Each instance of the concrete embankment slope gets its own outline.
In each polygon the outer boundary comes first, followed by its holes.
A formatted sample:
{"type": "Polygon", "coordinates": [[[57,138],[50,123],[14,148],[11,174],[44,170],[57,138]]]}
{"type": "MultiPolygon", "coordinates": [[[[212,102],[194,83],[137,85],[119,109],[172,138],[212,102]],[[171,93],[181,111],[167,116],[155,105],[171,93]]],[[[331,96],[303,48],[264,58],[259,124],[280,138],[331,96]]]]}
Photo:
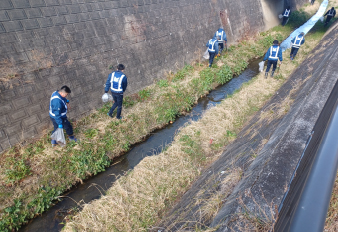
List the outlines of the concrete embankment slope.
{"type": "Polygon", "coordinates": [[[289,79],[263,108],[260,112],[255,115],[238,136],[238,139],[228,146],[220,158],[211,166],[182,198],[167,217],[159,225],[171,231],[176,231],[183,228],[191,228],[197,224],[215,228],[219,231],[228,231],[232,229],[239,231],[248,231],[260,225],[261,230],[268,230],[263,226],[271,224],[275,216],[277,208],[281,202],[291,177],[305,146],[307,140],[338,78],[337,55],[336,51],[338,43],[337,37],[338,29],[334,28],[324,37],[320,43],[309,55],[305,60],[291,75],[289,79]],[[238,184],[234,186],[227,184],[233,170],[241,170],[242,178],[238,184]],[[214,207],[213,214],[201,214],[207,207],[216,205],[210,203],[218,199],[218,206],[214,207]]]}

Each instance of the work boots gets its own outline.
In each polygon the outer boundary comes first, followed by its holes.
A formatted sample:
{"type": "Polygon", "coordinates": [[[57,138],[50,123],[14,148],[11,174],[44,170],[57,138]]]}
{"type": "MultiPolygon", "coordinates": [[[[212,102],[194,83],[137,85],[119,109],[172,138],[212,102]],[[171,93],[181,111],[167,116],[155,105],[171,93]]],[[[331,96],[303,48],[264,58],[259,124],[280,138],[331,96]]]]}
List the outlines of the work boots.
{"type": "Polygon", "coordinates": [[[73,136],[69,136],[69,141],[79,142],[78,141],[78,139],[73,136]]]}
{"type": "Polygon", "coordinates": [[[272,78],[274,75],[274,71],[272,71],[271,76],[272,78]]]}

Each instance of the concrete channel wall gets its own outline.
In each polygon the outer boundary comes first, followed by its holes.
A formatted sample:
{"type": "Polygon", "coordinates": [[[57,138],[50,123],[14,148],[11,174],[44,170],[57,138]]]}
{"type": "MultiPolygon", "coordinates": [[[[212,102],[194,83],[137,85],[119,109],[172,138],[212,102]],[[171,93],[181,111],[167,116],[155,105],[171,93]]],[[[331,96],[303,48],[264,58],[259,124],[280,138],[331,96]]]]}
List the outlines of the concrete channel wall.
{"type": "MultiPolygon", "coordinates": [[[[0,0],[0,152],[19,142],[39,136],[45,128],[50,127],[48,111],[49,99],[52,92],[64,85],[69,85],[72,91],[70,98],[72,108],[69,114],[69,118],[75,118],[101,105],[101,97],[105,81],[109,72],[108,66],[124,63],[129,84],[127,94],[135,93],[160,78],[164,78],[167,72],[177,70],[193,60],[198,59],[205,48],[205,44],[219,26],[223,25],[229,38],[229,42],[234,42],[266,29],[263,11],[281,13],[284,4],[273,4],[278,0],[132,0],[0,0]],[[268,8],[261,8],[268,4],[268,8]]],[[[304,2],[302,0],[293,0],[293,5],[304,2]]]]}

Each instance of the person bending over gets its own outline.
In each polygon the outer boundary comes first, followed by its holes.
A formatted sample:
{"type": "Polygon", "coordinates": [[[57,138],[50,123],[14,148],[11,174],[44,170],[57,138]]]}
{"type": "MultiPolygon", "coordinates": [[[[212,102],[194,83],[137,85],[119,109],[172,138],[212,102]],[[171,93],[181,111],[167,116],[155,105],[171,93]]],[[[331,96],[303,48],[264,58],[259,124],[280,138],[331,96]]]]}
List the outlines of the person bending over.
{"type": "MultiPolygon", "coordinates": [[[[74,136],[73,133],[73,128],[71,124],[68,120],[66,115],[68,110],[70,107],[69,101],[66,97],[71,93],[71,91],[69,87],[65,85],[61,87],[61,89],[56,91],[52,93],[50,100],[49,111],[49,115],[54,127],[53,133],[57,130],[55,129],[61,128],[65,129],[70,141],[74,141],[77,142],[77,140],[74,136]]],[[[53,147],[57,144],[57,140],[51,140],[51,143],[53,147]]]]}

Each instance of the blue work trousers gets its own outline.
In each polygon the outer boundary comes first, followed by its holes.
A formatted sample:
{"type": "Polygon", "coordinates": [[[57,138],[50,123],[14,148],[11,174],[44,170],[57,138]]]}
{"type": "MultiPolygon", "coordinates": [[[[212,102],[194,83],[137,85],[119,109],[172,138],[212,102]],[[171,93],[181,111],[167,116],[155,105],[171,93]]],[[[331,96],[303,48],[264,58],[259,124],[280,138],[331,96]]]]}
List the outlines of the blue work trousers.
{"type": "Polygon", "coordinates": [[[285,16],[283,16],[283,19],[282,26],[285,26],[287,24],[289,17],[285,16]]]}
{"type": "Polygon", "coordinates": [[[277,66],[277,64],[278,60],[268,60],[266,71],[266,72],[270,72],[269,71],[271,67],[271,65],[273,65],[272,72],[274,72],[277,66]]]}
{"type": "Polygon", "coordinates": [[[299,48],[292,47],[291,50],[290,55],[290,59],[291,57],[294,58],[295,57],[299,49],[299,48]]]}
{"type": "Polygon", "coordinates": [[[217,56],[216,52],[209,52],[209,66],[210,68],[212,64],[215,56],[216,54],[217,56]]]}
{"type": "Polygon", "coordinates": [[[114,103],[111,108],[109,112],[110,117],[113,113],[116,107],[117,107],[117,114],[116,118],[119,119],[121,118],[122,107],[123,99],[123,94],[116,94],[112,93],[113,98],[114,102],[114,103]]]}
{"type": "MultiPolygon", "coordinates": [[[[69,134],[69,136],[73,135],[73,129],[71,124],[68,120],[67,118],[62,118],[62,123],[63,129],[65,129],[68,136],[69,134]]],[[[53,133],[52,131],[52,135],[54,133],[57,128],[58,130],[58,125],[55,120],[54,118],[50,117],[51,120],[53,124],[54,128],[53,133]]]]}

